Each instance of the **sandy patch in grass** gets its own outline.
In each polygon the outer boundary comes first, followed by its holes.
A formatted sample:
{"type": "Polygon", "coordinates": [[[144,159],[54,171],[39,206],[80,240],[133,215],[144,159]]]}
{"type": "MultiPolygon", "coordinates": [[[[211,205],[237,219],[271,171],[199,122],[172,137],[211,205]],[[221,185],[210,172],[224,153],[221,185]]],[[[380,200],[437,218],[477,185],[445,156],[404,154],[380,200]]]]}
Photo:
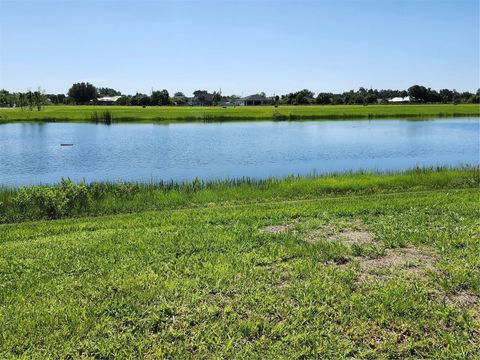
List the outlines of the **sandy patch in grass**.
{"type": "MultiPolygon", "coordinates": [[[[405,275],[423,279],[428,271],[436,271],[435,263],[439,258],[432,250],[424,248],[412,247],[387,249],[384,255],[373,259],[360,258],[359,265],[360,275],[358,279],[359,283],[372,282],[380,282],[399,275],[405,275]]],[[[436,298],[441,299],[448,305],[452,305],[471,310],[474,317],[480,326],[480,296],[472,293],[466,290],[461,290],[451,294],[446,294],[443,290],[436,288],[433,292],[436,298]]]]}
{"type": "Polygon", "coordinates": [[[467,311],[472,317],[473,322],[477,332],[479,336],[477,336],[477,343],[480,344],[480,300],[480,296],[468,291],[469,290],[462,289],[454,293],[446,293],[444,289],[438,288],[433,291],[433,295],[435,299],[447,305],[456,307],[467,311]]]}
{"type": "Polygon", "coordinates": [[[364,259],[360,260],[360,282],[370,281],[374,281],[392,274],[406,274],[421,277],[425,274],[426,271],[435,269],[434,263],[437,259],[436,255],[430,251],[424,250],[414,247],[387,249],[384,255],[374,259],[364,259]]]}
{"type": "Polygon", "coordinates": [[[343,229],[339,230],[335,224],[326,224],[307,233],[304,237],[307,242],[312,243],[323,241],[338,241],[348,245],[360,245],[374,243],[375,241],[375,236],[370,232],[366,230],[364,224],[359,220],[354,220],[345,224],[343,229]]]}
{"type": "Polygon", "coordinates": [[[299,223],[299,219],[295,219],[291,221],[283,224],[281,224],[271,225],[260,228],[259,231],[263,233],[274,234],[279,234],[284,233],[293,228],[299,223]]]}
{"type": "MultiPolygon", "coordinates": [[[[336,224],[325,224],[301,235],[303,236],[304,240],[311,243],[315,243],[321,241],[339,241],[348,245],[352,245],[356,244],[361,245],[375,242],[375,238],[373,234],[365,229],[364,224],[359,220],[354,220],[342,225],[341,231],[336,224]]],[[[259,232],[271,234],[279,234],[284,233],[298,225],[302,224],[297,220],[288,223],[266,226],[259,229],[259,232]]],[[[293,234],[298,235],[296,229],[293,234]]]]}
{"type": "Polygon", "coordinates": [[[449,294],[446,298],[446,302],[450,304],[454,304],[459,305],[463,307],[472,308],[476,309],[476,312],[479,313],[480,311],[480,297],[476,295],[465,290],[461,290],[453,294],[449,294]]]}

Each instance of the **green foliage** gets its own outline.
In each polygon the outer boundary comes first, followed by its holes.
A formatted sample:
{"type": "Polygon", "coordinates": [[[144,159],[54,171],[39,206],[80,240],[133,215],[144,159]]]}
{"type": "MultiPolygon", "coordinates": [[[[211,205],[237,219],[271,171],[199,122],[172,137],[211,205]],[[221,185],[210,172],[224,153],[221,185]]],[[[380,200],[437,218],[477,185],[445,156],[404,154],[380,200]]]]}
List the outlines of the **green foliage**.
{"type": "Polygon", "coordinates": [[[145,94],[137,93],[135,95],[130,98],[130,104],[133,105],[144,106],[151,105],[151,100],[149,96],[145,94]]]}
{"type": "Polygon", "coordinates": [[[69,97],[73,99],[76,104],[86,104],[93,100],[97,98],[97,89],[92,84],[88,83],[81,82],[83,83],[76,83],[72,85],[68,92],[69,97]]]}
{"type": "Polygon", "coordinates": [[[213,95],[209,94],[207,90],[195,90],[193,93],[194,97],[193,100],[196,105],[203,106],[208,106],[213,105],[213,95]]]}
{"type": "Polygon", "coordinates": [[[13,215],[13,219],[55,219],[72,216],[84,212],[89,208],[89,204],[91,200],[91,194],[88,190],[85,182],[76,184],[69,179],[62,179],[60,183],[56,186],[52,186],[22,187],[14,194],[9,202],[9,208],[4,211],[10,211],[13,215]]]}
{"type": "Polygon", "coordinates": [[[174,105],[183,106],[187,104],[188,100],[188,98],[181,92],[177,92],[174,94],[174,98],[173,96],[172,101],[174,105]]]}
{"type": "Polygon", "coordinates": [[[17,95],[9,92],[5,90],[0,90],[0,107],[13,107],[15,104],[17,100],[17,95]]]}
{"type": "Polygon", "coordinates": [[[97,123],[103,123],[109,125],[112,123],[113,119],[112,113],[108,110],[105,110],[100,113],[99,113],[96,111],[94,111],[91,115],[91,121],[97,123]]]}
{"type": "Polygon", "coordinates": [[[101,88],[97,88],[97,94],[99,97],[110,96],[118,96],[122,95],[121,92],[116,90],[112,88],[104,87],[99,87],[101,88]]]}
{"type": "Polygon", "coordinates": [[[117,105],[125,106],[127,105],[131,105],[131,97],[129,96],[122,96],[114,103],[117,105]]]}
{"type": "MultiPolygon", "coordinates": [[[[314,93],[307,89],[279,96],[272,97],[273,105],[308,105],[312,104],[325,105],[369,105],[379,103],[388,104],[388,99],[395,97],[406,97],[409,93],[414,102],[438,104],[442,103],[459,104],[478,104],[480,100],[479,90],[475,93],[465,92],[460,93],[455,90],[443,89],[439,91],[419,85],[414,85],[407,90],[377,89],[367,89],[360,87],[357,91],[353,90],[341,93],[330,93],[320,92],[314,99],[314,93]]],[[[170,98],[167,89],[159,91],[153,91],[151,96],[139,93],[133,95],[124,95],[115,103],[119,105],[128,106],[172,105],[183,106],[187,104],[199,106],[216,106],[222,101],[234,102],[240,98],[235,95],[224,96],[218,92],[210,93],[206,90],[197,90],[193,92],[194,97],[190,100],[181,92],[176,92],[173,98],[170,98]]],[[[121,95],[120,91],[106,87],[97,89],[90,84],[81,83],[73,85],[69,92],[70,96],[66,98],[64,94],[50,94],[46,96],[52,104],[85,104],[99,96],[114,96],[121,95]]],[[[11,93],[5,90],[0,90],[0,107],[12,107],[16,106],[22,108],[28,103],[32,94],[24,93],[11,93]]],[[[261,91],[258,95],[265,97],[265,93],[261,91]]],[[[30,110],[34,105],[29,106],[30,110]]]]}
{"type": "Polygon", "coordinates": [[[316,103],[320,105],[329,105],[333,103],[333,100],[334,94],[330,93],[319,93],[316,98],[316,103]]]}
{"type": "Polygon", "coordinates": [[[150,104],[153,105],[158,105],[163,106],[170,105],[170,99],[168,91],[164,89],[160,91],[153,91],[150,97],[150,104]]]}
{"type": "Polygon", "coordinates": [[[300,105],[309,104],[314,102],[314,93],[308,89],[304,89],[302,90],[294,93],[290,93],[286,95],[282,95],[280,101],[282,104],[293,105],[300,105]]]}
{"type": "Polygon", "coordinates": [[[188,206],[203,206],[209,203],[267,202],[276,199],[303,199],[327,195],[352,194],[374,194],[412,190],[427,190],[457,187],[478,187],[480,183],[479,170],[475,168],[447,169],[448,168],[426,169],[420,168],[405,172],[385,174],[364,172],[358,173],[303,177],[288,177],[284,179],[273,179],[260,180],[247,178],[217,181],[202,181],[198,178],[191,182],[125,183],[93,183],[88,185],[84,182],[77,184],[64,178],[59,185],[50,186],[23,187],[19,189],[0,189],[0,222],[13,222],[40,219],[54,219],[74,216],[114,214],[124,212],[134,212],[152,209],[172,209],[188,206]]]}
{"type": "Polygon", "coordinates": [[[424,86],[414,85],[408,89],[409,96],[418,101],[425,102],[427,99],[427,95],[428,91],[427,90],[424,86]]]}
{"type": "Polygon", "coordinates": [[[213,105],[217,105],[222,99],[222,98],[221,94],[217,92],[213,92],[212,97],[213,105]]]}
{"type": "Polygon", "coordinates": [[[50,103],[51,104],[56,105],[61,104],[65,104],[66,102],[66,96],[63,94],[47,94],[46,97],[50,103]]]}

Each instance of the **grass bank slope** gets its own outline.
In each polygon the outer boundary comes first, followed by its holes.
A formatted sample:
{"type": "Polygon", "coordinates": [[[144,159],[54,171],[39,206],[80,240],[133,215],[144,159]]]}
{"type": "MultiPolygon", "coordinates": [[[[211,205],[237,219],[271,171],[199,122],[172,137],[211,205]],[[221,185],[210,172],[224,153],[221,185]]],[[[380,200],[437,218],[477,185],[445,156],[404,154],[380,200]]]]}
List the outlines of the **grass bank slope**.
{"type": "Polygon", "coordinates": [[[144,108],[131,106],[47,106],[43,111],[34,111],[15,109],[0,109],[0,122],[25,121],[43,121],[47,122],[64,121],[74,121],[81,122],[90,121],[94,118],[102,117],[102,113],[108,110],[114,122],[128,121],[149,122],[202,121],[265,120],[342,119],[406,118],[433,117],[480,116],[480,106],[476,104],[461,104],[457,105],[445,104],[438,105],[379,105],[359,106],[355,105],[321,106],[280,106],[276,108],[272,106],[224,107],[148,107],[144,108]]]}
{"type": "Polygon", "coordinates": [[[1,226],[0,263],[1,288],[0,295],[0,356],[5,357],[151,357],[294,358],[299,357],[474,358],[479,350],[479,230],[478,190],[449,191],[440,190],[427,194],[357,197],[347,197],[299,203],[258,204],[226,209],[189,209],[107,217],[1,226]]]}
{"type": "Polygon", "coordinates": [[[364,193],[333,195],[292,201],[280,198],[266,203],[241,203],[203,208],[193,207],[120,215],[43,221],[0,225],[0,357],[120,358],[300,358],[475,358],[480,350],[480,215],[478,187],[464,189],[461,181],[457,187],[432,189],[420,192],[406,189],[401,193],[364,193]]]}

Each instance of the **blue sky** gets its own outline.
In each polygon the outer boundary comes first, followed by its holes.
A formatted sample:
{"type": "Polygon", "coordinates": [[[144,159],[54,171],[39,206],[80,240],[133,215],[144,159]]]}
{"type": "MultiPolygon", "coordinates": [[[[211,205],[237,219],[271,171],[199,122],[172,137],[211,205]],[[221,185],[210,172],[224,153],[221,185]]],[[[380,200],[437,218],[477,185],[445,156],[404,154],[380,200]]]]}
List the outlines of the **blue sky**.
{"type": "Polygon", "coordinates": [[[268,94],[280,94],[305,88],[315,91],[345,91],[362,87],[405,89],[416,83],[437,89],[444,88],[474,91],[479,87],[479,0],[433,1],[360,1],[123,1],[44,1],[0,0],[0,87],[19,92],[40,86],[50,93],[65,93],[73,82],[88,81],[97,86],[113,87],[125,93],[146,92],[166,88],[172,93],[179,90],[189,94],[196,89],[217,90],[221,88],[223,93],[243,95],[264,91],[268,94]]]}

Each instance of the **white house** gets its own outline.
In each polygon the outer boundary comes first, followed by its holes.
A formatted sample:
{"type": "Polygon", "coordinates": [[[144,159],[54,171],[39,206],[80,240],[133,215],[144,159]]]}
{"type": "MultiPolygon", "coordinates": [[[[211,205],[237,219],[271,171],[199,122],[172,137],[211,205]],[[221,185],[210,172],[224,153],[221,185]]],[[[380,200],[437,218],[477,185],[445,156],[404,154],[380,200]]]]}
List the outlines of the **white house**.
{"type": "Polygon", "coordinates": [[[411,102],[410,96],[405,96],[407,97],[395,97],[388,100],[388,102],[393,103],[400,103],[411,102]]]}
{"type": "Polygon", "coordinates": [[[112,104],[118,100],[122,96],[105,96],[107,97],[102,97],[97,99],[98,104],[101,104],[108,105],[112,104]]]}

